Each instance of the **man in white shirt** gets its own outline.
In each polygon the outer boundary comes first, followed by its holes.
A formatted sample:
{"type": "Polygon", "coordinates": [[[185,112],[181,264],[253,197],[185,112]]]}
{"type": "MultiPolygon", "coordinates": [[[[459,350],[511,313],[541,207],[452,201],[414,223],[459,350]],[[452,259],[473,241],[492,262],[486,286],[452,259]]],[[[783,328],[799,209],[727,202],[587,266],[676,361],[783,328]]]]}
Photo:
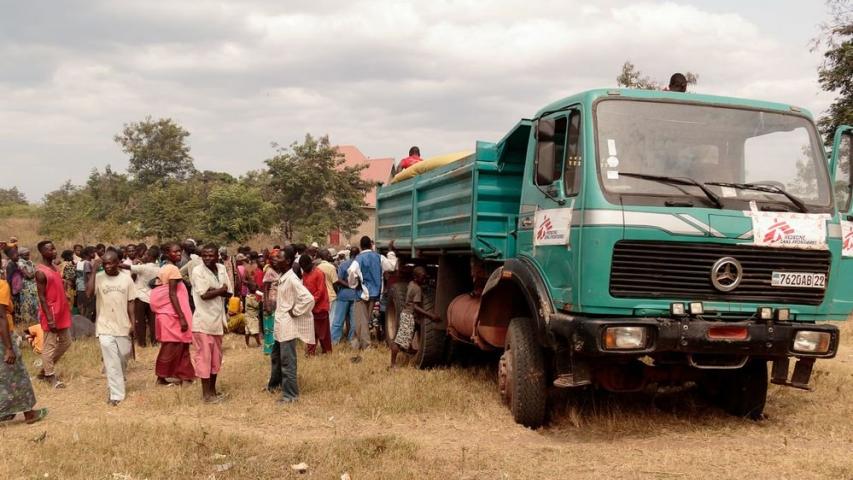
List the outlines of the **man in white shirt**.
{"type": "Polygon", "coordinates": [[[136,296],[136,289],[131,276],[120,272],[118,254],[110,250],[93,262],[93,270],[97,271],[103,262],[104,271],[91,275],[86,287],[86,293],[89,298],[96,297],[96,334],[99,340],[107,379],[109,396],[108,403],[114,407],[125,398],[125,381],[128,357],[131,353],[134,318],[134,300],[136,296]]]}
{"type": "Polygon", "coordinates": [[[271,377],[268,385],[274,387],[281,384],[282,398],[279,403],[285,404],[297,401],[299,394],[297,379],[297,363],[296,344],[298,338],[307,344],[315,342],[313,314],[314,298],[292,269],[295,258],[295,251],[288,245],[273,258],[285,272],[279,281],[276,304],[274,330],[275,343],[271,353],[271,377]]]}
{"type": "Polygon", "coordinates": [[[220,369],[222,360],[222,338],[227,320],[222,298],[230,296],[230,284],[224,265],[218,263],[218,246],[207,243],[201,250],[202,264],[192,270],[191,276],[192,290],[195,306],[192,323],[194,364],[196,375],[201,379],[203,400],[209,403],[218,403],[222,397],[216,390],[217,375],[220,369]]]}
{"type": "Polygon", "coordinates": [[[141,259],[141,263],[129,265],[123,264],[119,267],[127,269],[135,276],[135,283],[137,295],[134,303],[135,307],[135,340],[140,347],[146,347],[149,341],[152,346],[157,345],[155,333],[155,318],[150,306],[150,281],[157,278],[160,268],[156,261],[160,255],[159,247],[155,245],[148,249],[141,259]]]}

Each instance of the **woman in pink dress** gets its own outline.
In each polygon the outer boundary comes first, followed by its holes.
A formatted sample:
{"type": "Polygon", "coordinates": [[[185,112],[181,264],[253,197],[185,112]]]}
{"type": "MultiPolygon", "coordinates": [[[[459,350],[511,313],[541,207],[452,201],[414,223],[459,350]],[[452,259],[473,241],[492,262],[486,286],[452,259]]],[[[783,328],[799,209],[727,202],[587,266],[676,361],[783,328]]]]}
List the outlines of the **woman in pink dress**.
{"type": "Polygon", "coordinates": [[[196,375],[190,359],[190,345],[192,341],[192,315],[189,302],[189,294],[176,263],[181,259],[181,247],[175,243],[166,244],[164,251],[168,260],[161,268],[150,294],[150,306],[155,315],[155,328],[157,340],[161,343],[156,363],[155,370],[158,385],[166,385],[170,383],[169,379],[177,379],[181,381],[192,381],[196,375]]]}

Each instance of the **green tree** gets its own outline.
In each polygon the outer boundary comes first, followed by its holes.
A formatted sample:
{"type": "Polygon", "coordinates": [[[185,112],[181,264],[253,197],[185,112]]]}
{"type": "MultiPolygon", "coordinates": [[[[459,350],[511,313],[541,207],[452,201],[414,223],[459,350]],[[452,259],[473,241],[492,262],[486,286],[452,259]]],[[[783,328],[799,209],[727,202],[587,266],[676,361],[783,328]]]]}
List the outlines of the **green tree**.
{"type": "Polygon", "coordinates": [[[367,165],[345,166],[343,156],[330,142],[327,135],[316,139],[308,133],[303,143],[292,143],[288,149],[273,143],[276,155],[266,161],[269,178],[266,189],[277,208],[277,216],[283,235],[291,241],[298,235],[305,241],[322,241],[332,229],[337,228],[346,233],[354,231],[367,217],[364,211],[364,196],[373,185],[361,178],[361,172],[367,165]]]}
{"type": "Polygon", "coordinates": [[[56,240],[80,239],[82,241],[116,241],[127,236],[137,229],[133,213],[135,204],[132,187],[126,175],[114,172],[108,165],[103,173],[93,169],[85,186],[76,186],[67,181],[61,188],[45,195],[42,207],[39,212],[40,220],[40,233],[47,235],[56,240]]]}
{"type": "Polygon", "coordinates": [[[827,144],[831,144],[835,131],[840,124],[853,124],[853,4],[848,0],[828,0],[827,5],[829,9],[831,20],[821,25],[821,33],[813,42],[812,51],[826,47],[821,64],[818,69],[818,79],[821,87],[824,91],[835,93],[837,96],[824,115],[819,119],[818,124],[827,144]]]}
{"type": "Polygon", "coordinates": [[[0,205],[25,205],[28,203],[26,197],[23,193],[19,191],[17,187],[12,187],[10,188],[0,188],[0,205]]]}
{"type": "Polygon", "coordinates": [[[195,171],[193,160],[189,153],[190,147],[185,143],[190,133],[170,118],[163,118],[154,121],[149,115],[144,121],[125,124],[121,133],[114,136],[114,141],[119,144],[124,152],[130,156],[128,171],[138,182],[144,185],[149,185],[170,179],[177,180],[183,180],[189,178],[195,171]]]}
{"type": "MultiPolygon", "coordinates": [[[[666,84],[663,85],[642,74],[630,60],[626,60],[622,67],[620,73],[616,78],[617,86],[627,88],[631,88],[649,90],[662,90],[666,84]]],[[[687,80],[688,85],[696,85],[698,82],[698,75],[691,72],[684,73],[687,80]]]]}
{"type": "Polygon", "coordinates": [[[203,217],[204,221],[205,238],[226,243],[243,243],[253,235],[269,232],[272,226],[276,224],[276,211],[273,204],[265,200],[260,188],[237,183],[231,183],[215,186],[209,194],[203,217]]]}
{"type": "MultiPolygon", "coordinates": [[[[110,222],[117,225],[135,223],[134,215],[137,205],[134,186],[127,175],[116,172],[108,165],[102,173],[95,169],[91,172],[84,188],[91,197],[92,205],[89,215],[102,222],[110,222]]],[[[126,233],[126,227],[122,233],[126,233]]]]}
{"type": "Polygon", "coordinates": [[[148,186],[139,198],[139,205],[136,214],[139,224],[136,236],[148,236],[155,237],[159,241],[191,237],[198,238],[203,231],[203,214],[205,198],[203,195],[201,182],[195,181],[180,182],[175,180],[171,180],[148,186]]]}

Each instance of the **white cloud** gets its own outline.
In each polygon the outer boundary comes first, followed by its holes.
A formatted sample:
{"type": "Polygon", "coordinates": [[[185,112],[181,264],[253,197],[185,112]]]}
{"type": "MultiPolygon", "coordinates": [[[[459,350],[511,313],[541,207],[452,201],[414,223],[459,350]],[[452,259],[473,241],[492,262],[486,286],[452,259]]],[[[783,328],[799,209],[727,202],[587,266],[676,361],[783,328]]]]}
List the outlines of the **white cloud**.
{"type": "Polygon", "coordinates": [[[111,138],[126,123],[149,115],[173,117],[191,131],[190,141],[198,168],[240,172],[261,166],[273,140],[286,144],[308,133],[330,134],[334,142],[356,144],[371,156],[401,156],[411,144],[419,144],[427,155],[472,147],[476,139],[497,140],[519,118],[530,115],[544,104],[583,89],[613,85],[622,62],[630,58],[640,69],[663,83],[674,70],[699,72],[699,90],[710,93],[761,98],[802,105],[819,114],[832,98],[817,89],[815,67],[818,60],[800,41],[774,35],[739,11],[717,11],[694,3],[612,0],[595,3],[557,0],[488,2],[471,0],[422,2],[340,1],[285,2],[256,0],[249,2],[74,2],[62,13],[23,3],[14,4],[0,21],[0,155],[4,165],[25,163],[30,169],[7,168],[0,184],[16,184],[35,200],[68,177],[81,182],[91,167],[123,167],[127,162],[111,138]]]}

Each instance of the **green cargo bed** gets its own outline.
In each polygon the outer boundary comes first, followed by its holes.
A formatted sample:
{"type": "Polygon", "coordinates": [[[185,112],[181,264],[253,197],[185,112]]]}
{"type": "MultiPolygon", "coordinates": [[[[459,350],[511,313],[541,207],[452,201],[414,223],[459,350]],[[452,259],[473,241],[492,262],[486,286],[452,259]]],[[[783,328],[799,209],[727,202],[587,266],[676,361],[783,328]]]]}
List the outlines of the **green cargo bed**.
{"type": "Polygon", "coordinates": [[[478,142],[476,152],[468,157],[396,184],[380,187],[377,196],[377,245],[386,247],[392,239],[398,249],[411,251],[412,256],[430,252],[474,252],[479,258],[501,260],[515,255],[515,238],[525,157],[531,123],[524,119],[499,143],[478,142]]]}

